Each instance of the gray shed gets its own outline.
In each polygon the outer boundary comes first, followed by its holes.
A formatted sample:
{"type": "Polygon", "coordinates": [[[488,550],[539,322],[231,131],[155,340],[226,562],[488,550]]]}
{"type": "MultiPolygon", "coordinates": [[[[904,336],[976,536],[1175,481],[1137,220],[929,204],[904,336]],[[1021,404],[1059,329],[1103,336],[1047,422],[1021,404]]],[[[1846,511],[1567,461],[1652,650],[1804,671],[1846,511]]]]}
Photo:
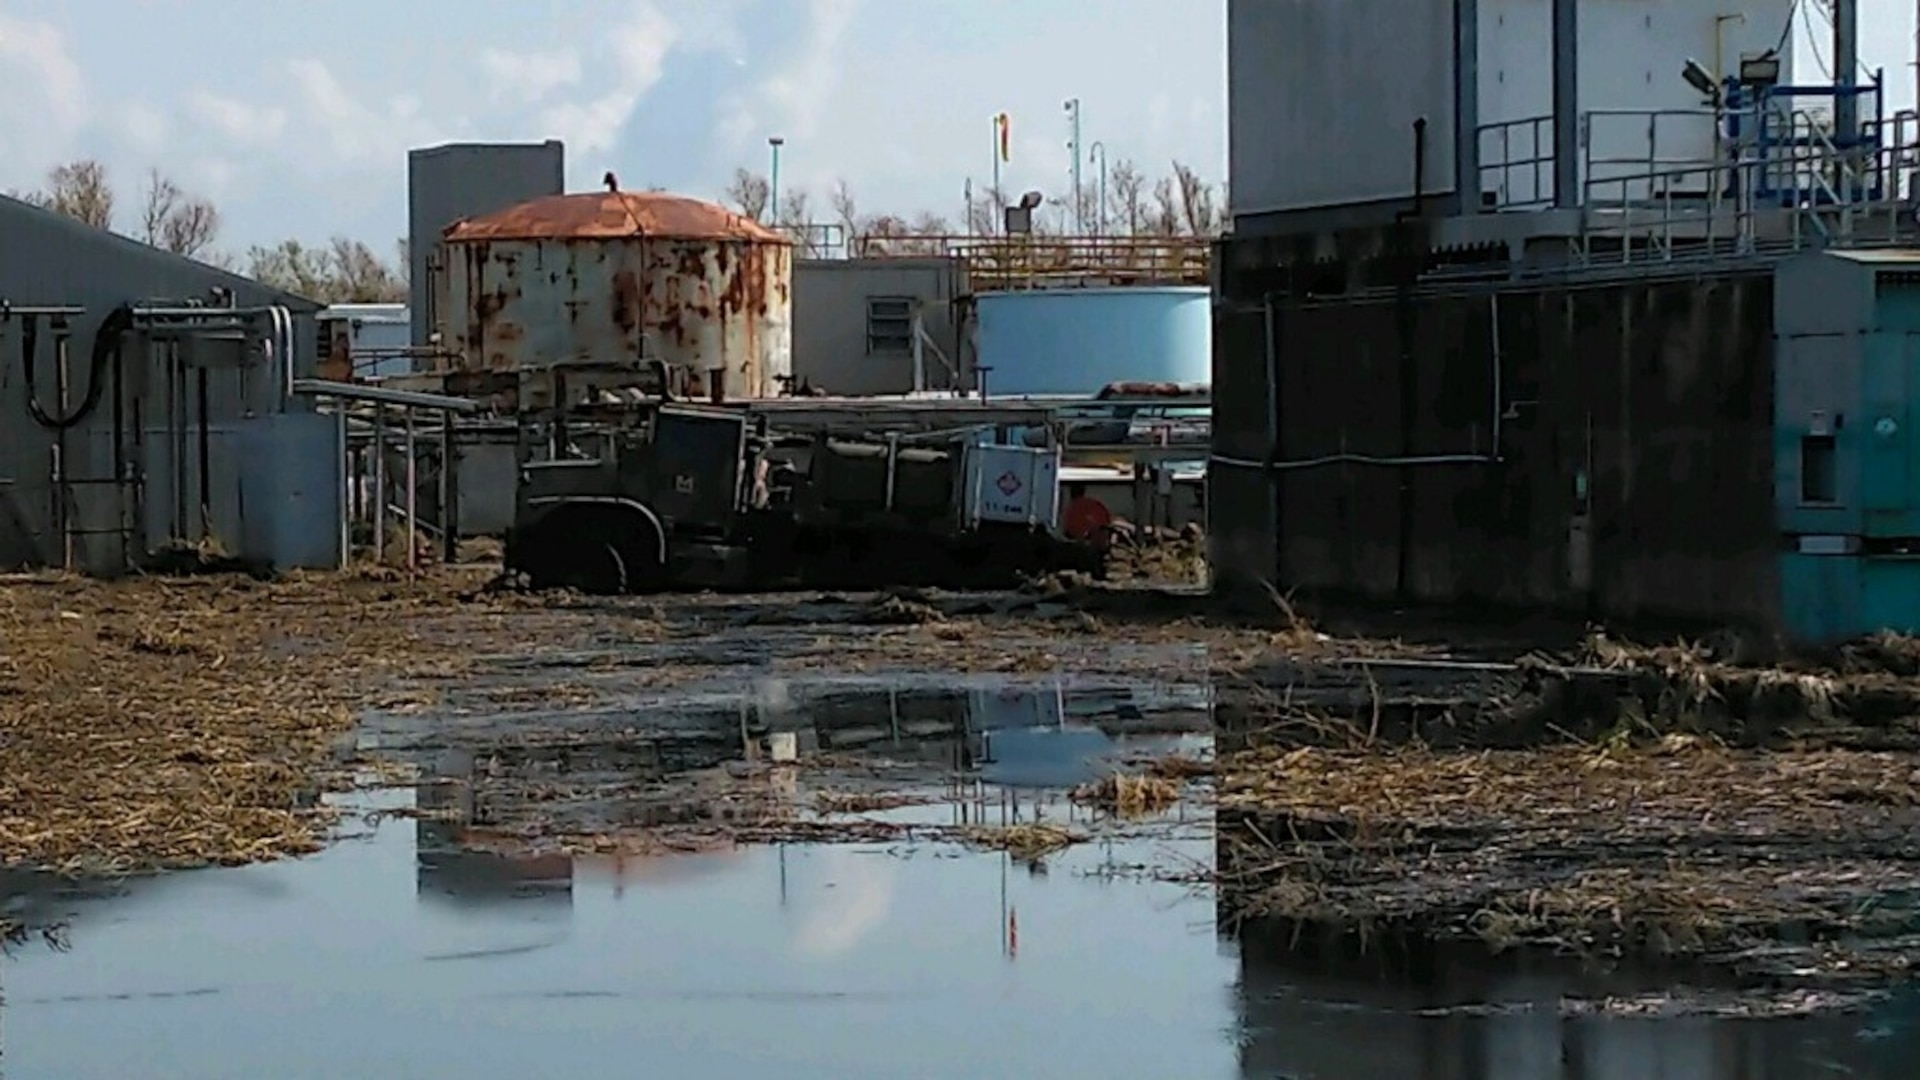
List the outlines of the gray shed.
{"type": "Polygon", "coordinates": [[[146,245],[10,198],[0,197],[0,567],[64,566],[106,574],[144,564],[152,554],[177,543],[206,544],[249,562],[278,567],[334,565],[338,560],[338,530],[315,525],[338,519],[341,457],[333,425],[288,391],[288,379],[314,373],[316,303],[230,272],[146,245]]]}

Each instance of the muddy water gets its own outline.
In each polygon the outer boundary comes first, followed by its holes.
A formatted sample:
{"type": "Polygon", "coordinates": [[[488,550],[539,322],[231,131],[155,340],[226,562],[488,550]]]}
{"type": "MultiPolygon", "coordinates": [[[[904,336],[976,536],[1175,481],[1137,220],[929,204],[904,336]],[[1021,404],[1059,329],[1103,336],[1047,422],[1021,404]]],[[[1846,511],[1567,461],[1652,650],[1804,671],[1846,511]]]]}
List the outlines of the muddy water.
{"type": "MultiPolygon", "coordinates": [[[[1791,1010],[1805,1000],[1675,988],[1674,977],[1522,967],[1467,953],[1444,956],[1387,946],[1358,957],[1265,932],[1236,943],[1219,938],[1210,894],[1158,878],[1211,865],[1214,846],[1204,808],[1183,805],[1163,820],[1056,854],[1040,868],[952,846],[769,846],[701,856],[513,860],[451,848],[443,826],[372,814],[353,819],[341,844],[310,860],[137,881],[109,897],[55,893],[5,881],[9,909],[70,918],[68,954],[27,945],[0,963],[0,1074],[11,1080],[46,1077],[442,1077],[611,1076],[792,1077],[1547,1078],[1551,1080],[1710,1080],[1909,1076],[1920,1055],[1920,999],[1797,1018],[1753,1018],[1754,1009],[1791,1010]]],[[[948,685],[941,693],[965,697],[968,728],[989,733],[979,755],[995,821],[1074,818],[1060,791],[1116,755],[1197,747],[1190,724],[1157,731],[1151,714],[1184,706],[1107,689],[987,691],[948,685]]],[[[813,728],[822,743],[898,747],[919,729],[897,686],[877,700],[871,687],[813,685],[769,697],[765,727],[813,728]]],[[[933,803],[874,815],[936,822],[981,808],[933,803]]],[[[412,792],[382,792],[367,810],[407,806],[412,792]]],[[[942,739],[949,728],[926,720],[927,738],[942,739]]]]}

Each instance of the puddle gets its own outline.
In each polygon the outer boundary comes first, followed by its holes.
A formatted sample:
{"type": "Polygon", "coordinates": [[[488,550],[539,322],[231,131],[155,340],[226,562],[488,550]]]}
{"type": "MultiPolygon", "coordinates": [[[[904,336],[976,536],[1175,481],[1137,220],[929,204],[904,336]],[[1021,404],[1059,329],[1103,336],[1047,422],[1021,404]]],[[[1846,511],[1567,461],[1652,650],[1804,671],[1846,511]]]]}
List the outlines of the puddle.
{"type": "MultiPolygon", "coordinates": [[[[859,1077],[1372,1077],[1687,1080],[1906,1076],[1920,1048],[1920,998],[1891,1000],[1873,1010],[1781,1020],[1639,1015],[1664,980],[1523,969],[1470,953],[1445,958],[1311,954],[1273,933],[1235,944],[1216,937],[1212,898],[1183,886],[1128,878],[1127,869],[1175,857],[1210,862],[1212,842],[1200,837],[1092,842],[1051,857],[1043,870],[946,845],[895,848],[783,845],[665,858],[510,858],[417,847],[428,824],[386,817],[369,834],[302,861],[129,882],[117,897],[39,895],[32,909],[71,913],[70,953],[24,946],[1,965],[0,1064],[9,1080],[59,1076],[244,1077],[609,1075],[859,1077]]],[[[1047,797],[1013,793],[996,813],[1032,813],[1047,797]]],[[[406,805],[408,792],[386,792],[387,806],[406,805]]]]}

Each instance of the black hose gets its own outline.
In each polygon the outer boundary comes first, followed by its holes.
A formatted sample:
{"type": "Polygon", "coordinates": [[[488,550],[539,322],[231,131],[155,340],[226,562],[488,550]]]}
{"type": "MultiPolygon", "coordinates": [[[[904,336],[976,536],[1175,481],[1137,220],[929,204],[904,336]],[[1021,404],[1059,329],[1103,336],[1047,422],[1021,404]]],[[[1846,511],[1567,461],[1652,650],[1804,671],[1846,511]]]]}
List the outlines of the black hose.
{"type": "Polygon", "coordinates": [[[32,419],[43,427],[54,430],[68,430],[83,422],[99,405],[107,385],[107,368],[110,360],[117,376],[122,364],[121,337],[132,327],[133,313],[130,306],[122,305],[108,314],[96,330],[91,351],[88,390],[78,406],[64,416],[52,415],[40,404],[35,387],[35,356],[38,338],[37,321],[30,317],[24,318],[23,355],[24,383],[27,408],[32,419]]]}

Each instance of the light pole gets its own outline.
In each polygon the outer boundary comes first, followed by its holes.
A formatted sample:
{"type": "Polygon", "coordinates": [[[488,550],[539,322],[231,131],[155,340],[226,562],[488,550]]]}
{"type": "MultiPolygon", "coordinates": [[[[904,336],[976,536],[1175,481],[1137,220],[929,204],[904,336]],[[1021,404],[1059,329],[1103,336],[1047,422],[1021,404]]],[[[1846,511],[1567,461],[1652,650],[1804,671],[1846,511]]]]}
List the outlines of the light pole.
{"type": "Polygon", "coordinates": [[[1069,119],[1070,136],[1069,145],[1072,164],[1071,171],[1073,216],[1076,233],[1084,232],[1082,173],[1082,163],[1080,100],[1072,97],[1063,104],[1069,119]]]}
{"type": "Polygon", "coordinates": [[[784,144],[784,138],[776,135],[769,138],[771,157],[769,185],[769,202],[771,223],[777,226],[779,222],[780,160],[781,149],[784,144]]]}
{"type": "Polygon", "coordinates": [[[1105,218],[1107,207],[1107,152],[1103,142],[1095,141],[1089,149],[1088,158],[1089,164],[1098,159],[1097,200],[1095,226],[1095,235],[1105,236],[1105,218]]]}

